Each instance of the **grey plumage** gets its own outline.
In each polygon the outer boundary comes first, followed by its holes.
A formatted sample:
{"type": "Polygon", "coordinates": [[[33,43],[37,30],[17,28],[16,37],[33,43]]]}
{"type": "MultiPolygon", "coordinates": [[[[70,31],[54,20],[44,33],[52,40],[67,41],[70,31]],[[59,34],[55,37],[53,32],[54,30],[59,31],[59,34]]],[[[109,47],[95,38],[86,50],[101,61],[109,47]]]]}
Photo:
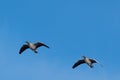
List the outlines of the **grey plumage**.
{"type": "Polygon", "coordinates": [[[36,49],[39,47],[43,46],[47,48],[48,48],[50,47],[45,44],[40,42],[33,43],[29,43],[31,42],[26,41],[26,44],[25,44],[20,48],[19,53],[20,54],[24,51],[29,48],[36,53],[37,53],[36,49]]]}
{"type": "Polygon", "coordinates": [[[72,67],[73,69],[80,65],[85,63],[89,66],[91,67],[89,68],[93,68],[93,64],[92,66],[93,63],[97,63],[96,60],[88,58],[84,56],[83,55],[83,59],[82,60],[78,60],[72,67]]]}

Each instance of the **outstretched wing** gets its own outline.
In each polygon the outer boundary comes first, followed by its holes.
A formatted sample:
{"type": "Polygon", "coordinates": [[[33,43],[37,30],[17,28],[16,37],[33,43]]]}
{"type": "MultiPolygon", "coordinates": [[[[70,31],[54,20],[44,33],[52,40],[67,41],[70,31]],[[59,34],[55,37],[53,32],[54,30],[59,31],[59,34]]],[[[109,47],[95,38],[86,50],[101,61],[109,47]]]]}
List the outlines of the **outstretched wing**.
{"type": "Polygon", "coordinates": [[[29,48],[29,46],[25,44],[21,47],[21,48],[19,52],[20,55],[24,50],[25,50],[29,48]]]}
{"type": "Polygon", "coordinates": [[[37,47],[35,48],[37,48],[41,46],[45,46],[45,47],[49,48],[49,46],[45,45],[46,44],[39,42],[37,42],[33,44],[37,47]]]}
{"type": "Polygon", "coordinates": [[[81,64],[85,63],[85,61],[83,60],[78,60],[73,66],[72,68],[74,69],[76,67],[81,64]]]}
{"type": "Polygon", "coordinates": [[[97,63],[97,61],[93,59],[91,59],[89,60],[93,63],[97,63]]]}
{"type": "Polygon", "coordinates": [[[95,60],[91,59],[89,59],[93,62],[91,63],[98,63],[102,68],[103,66],[104,65],[99,62],[95,60]]]}

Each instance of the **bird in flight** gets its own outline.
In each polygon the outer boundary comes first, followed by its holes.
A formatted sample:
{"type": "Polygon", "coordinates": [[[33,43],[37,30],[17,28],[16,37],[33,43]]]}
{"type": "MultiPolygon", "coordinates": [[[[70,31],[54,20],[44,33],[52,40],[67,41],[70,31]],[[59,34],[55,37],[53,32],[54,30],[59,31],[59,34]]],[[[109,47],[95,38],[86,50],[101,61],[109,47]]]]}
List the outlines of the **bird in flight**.
{"type": "Polygon", "coordinates": [[[20,54],[24,51],[29,48],[36,53],[38,53],[36,49],[39,47],[43,46],[47,48],[48,48],[50,47],[46,45],[43,43],[39,42],[33,43],[29,43],[31,42],[26,41],[26,45],[25,43],[20,49],[19,54],[20,54]]]}
{"type": "Polygon", "coordinates": [[[85,56],[81,56],[84,58],[82,60],[78,60],[72,67],[73,69],[82,64],[85,63],[91,68],[93,68],[93,63],[97,63],[97,61],[93,59],[88,58],[85,56]]]}

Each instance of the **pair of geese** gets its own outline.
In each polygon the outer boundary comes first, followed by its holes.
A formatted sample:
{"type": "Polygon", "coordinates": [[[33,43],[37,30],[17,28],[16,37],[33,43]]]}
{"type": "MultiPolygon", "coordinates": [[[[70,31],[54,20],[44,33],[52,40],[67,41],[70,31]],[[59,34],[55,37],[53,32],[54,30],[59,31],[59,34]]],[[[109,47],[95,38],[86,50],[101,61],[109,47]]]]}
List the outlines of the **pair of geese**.
{"type": "MultiPolygon", "coordinates": [[[[45,44],[40,42],[33,43],[29,43],[31,42],[26,41],[26,45],[25,43],[20,49],[19,54],[22,54],[22,52],[29,48],[36,53],[38,53],[37,48],[43,46],[47,48],[48,48],[50,47],[45,44]]],[[[85,63],[91,68],[93,68],[93,63],[97,63],[97,61],[93,59],[88,58],[85,56],[81,56],[84,58],[81,60],[79,60],[76,62],[75,63],[72,67],[73,69],[77,67],[79,65],[85,63]]]]}

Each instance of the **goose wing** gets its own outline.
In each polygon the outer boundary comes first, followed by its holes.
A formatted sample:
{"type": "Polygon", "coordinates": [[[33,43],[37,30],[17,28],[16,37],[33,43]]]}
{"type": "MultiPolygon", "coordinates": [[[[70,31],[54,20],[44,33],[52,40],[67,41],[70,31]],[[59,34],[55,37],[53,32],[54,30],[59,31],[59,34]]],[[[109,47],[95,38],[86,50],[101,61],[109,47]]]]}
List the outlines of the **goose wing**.
{"type": "Polygon", "coordinates": [[[89,60],[93,63],[97,63],[97,61],[93,59],[91,59],[89,60]]]}
{"type": "Polygon", "coordinates": [[[25,44],[21,47],[21,48],[19,52],[20,55],[23,51],[24,51],[29,48],[29,46],[25,44]]]}
{"type": "Polygon", "coordinates": [[[81,64],[85,63],[85,61],[83,60],[78,60],[73,66],[72,68],[74,69],[76,67],[81,64]]]}
{"type": "Polygon", "coordinates": [[[37,48],[41,46],[43,46],[49,48],[49,46],[45,45],[46,44],[39,42],[37,42],[33,44],[37,47],[35,48],[37,48]]]}

